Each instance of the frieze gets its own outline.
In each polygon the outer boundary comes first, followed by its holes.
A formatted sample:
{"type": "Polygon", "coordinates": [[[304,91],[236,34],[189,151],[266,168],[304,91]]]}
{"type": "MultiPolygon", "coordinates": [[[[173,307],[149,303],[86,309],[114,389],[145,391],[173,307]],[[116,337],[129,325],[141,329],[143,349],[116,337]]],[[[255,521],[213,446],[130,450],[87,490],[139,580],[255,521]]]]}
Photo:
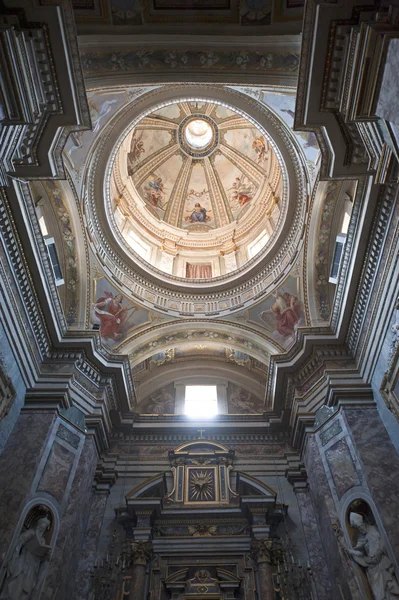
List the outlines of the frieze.
{"type": "Polygon", "coordinates": [[[125,73],[131,73],[182,72],[186,73],[190,71],[220,73],[221,71],[243,73],[257,72],[284,73],[296,74],[299,64],[299,51],[270,51],[270,48],[265,54],[259,51],[243,50],[220,50],[212,49],[212,61],[209,60],[209,52],[194,50],[165,49],[155,48],[148,50],[139,49],[125,50],[115,47],[97,49],[83,48],[81,54],[83,73],[86,78],[101,75],[113,74],[117,71],[125,73]]]}

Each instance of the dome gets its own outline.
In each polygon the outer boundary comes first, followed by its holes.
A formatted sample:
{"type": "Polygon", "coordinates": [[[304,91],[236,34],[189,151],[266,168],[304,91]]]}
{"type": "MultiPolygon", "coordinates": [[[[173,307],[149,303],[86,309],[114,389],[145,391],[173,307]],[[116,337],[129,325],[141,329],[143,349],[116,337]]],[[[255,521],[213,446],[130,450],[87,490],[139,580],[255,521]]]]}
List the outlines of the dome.
{"type": "Polygon", "coordinates": [[[160,107],[156,107],[139,118],[122,139],[112,167],[111,192],[115,222],[121,236],[141,259],[166,274],[185,279],[211,280],[236,271],[261,252],[265,252],[281,218],[282,174],[281,167],[266,131],[250,117],[229,106],[213,100],[176,100],[160,107]]]}

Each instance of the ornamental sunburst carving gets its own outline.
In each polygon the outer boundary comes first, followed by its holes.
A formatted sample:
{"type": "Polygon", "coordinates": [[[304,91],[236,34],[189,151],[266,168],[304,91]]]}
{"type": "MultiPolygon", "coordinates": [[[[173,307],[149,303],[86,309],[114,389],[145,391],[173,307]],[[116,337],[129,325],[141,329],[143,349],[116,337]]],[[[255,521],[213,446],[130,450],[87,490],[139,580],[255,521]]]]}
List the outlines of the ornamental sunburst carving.
{"type": "Polygon", "coordinates": [[[214,471],[210,469],[206,469],[202,470],[192,470],[190,473],[189,483],[190,497],[190,501],[210,501],[215,500],[214,471]]]}

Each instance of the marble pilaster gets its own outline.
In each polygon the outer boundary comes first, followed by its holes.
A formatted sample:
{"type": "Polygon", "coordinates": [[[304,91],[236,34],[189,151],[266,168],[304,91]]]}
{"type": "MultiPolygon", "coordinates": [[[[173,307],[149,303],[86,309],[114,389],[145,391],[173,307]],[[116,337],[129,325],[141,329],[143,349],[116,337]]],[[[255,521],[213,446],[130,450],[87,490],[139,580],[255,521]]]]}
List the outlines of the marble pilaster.
{"type": "Polygon", "coordinates": [[[381,520],[397,560],[399,560],[399,531],[397,521],[397,500],[399,496],[399,458],[376,408],[345,407],[343,413],[360,461],[362,471],[381,520]]]}
{"type": "Polygon", "coordinates": [[[43,455],[49,443],[49,439],[56,416],[54,412],[21,413],[9,438],[0,459],[0,529],[2,533],[0,537],[0,556],[3,560],[10,544],[19,519],[24,508],[43,455]]]}
{"type": "Polygon", "coordinates": [[[342,555],[335,536],[333,527],[339,520],[317,444],[315,436],[309,434],[304,459],[308,477],[310,496],[316,517],[316,521],[323,547],[331,585],[331,600],[350,600],[357,597],[357,586],[353,579],[351,572],[342,555]]]}
{"type": "Polygon", "coordinates": [[[50,562],[47,576],[41,596],[42,600],[64,600],[72,597],[78,570],[90,509],[91,492],[98,456],[94,440],[91,436],[86,438],[79,460],[73,480],[65,511],[61,521],[60,528],[50,562]]]}
{"type": "Polygon", "coordinates": [[[73,596],[73,600],[87,600],[89,597],[91,582],[90,572],[94,565],[96,558],[97,548],[100,536],[103,519],[107,501],[108,494],[104,492],[93,494],[90,504],[89,513],[89,518],[86,530],[85,539],[81,555],[77,574],[75,587],[73,596]]]}

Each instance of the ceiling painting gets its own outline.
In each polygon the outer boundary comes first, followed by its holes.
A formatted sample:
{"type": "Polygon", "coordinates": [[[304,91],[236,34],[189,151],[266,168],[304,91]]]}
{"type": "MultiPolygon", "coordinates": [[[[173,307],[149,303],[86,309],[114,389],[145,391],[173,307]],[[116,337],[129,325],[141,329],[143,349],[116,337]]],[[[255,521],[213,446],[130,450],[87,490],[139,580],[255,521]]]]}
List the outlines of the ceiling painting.
{"type": "MultiPolygon", "coordinates": [[[[291,128],[293,128],[294,122],[295,107],[296,97],[291,95],[286,95],[268,92],[262,92],[262,101],[276,112],[287,124],[291,128]]],[[[318,160],[320,151],[315,134],[312,132],[294,132],[308,160],[315,163],[318,160]]]]}
{"type": "Polygon", "coordinates": [[[99,330],[102,342],[113,349],[115,348],[135,330],[147,324],[151,323],[151,315],[150,311],[131,301],[122,294],[104,277],[95,278],[94,300],[91,310],[90,322],[95,328],[99,330]]]}
{"type": "MultiPolygon", "coordinates": [[[[260,88],[253,87],[233,86],[233,88],[241,91],[255,98],[266,105],[273,110],[276,114],[292,131],[302,149],[308,164],[312,177],[312,184],[315,181],[320,163],[320,151],[316,136],[313,132],[302,131],[293,131],[296,97],[293,93],[285,93],[265,91],[260,88]]],[[[259,149],[261,152],[261,146],[259,143],[259,149]]]]}
{"type": "Polygon", "coordinates": [[[304,307],[301,297],[299,277],[290,275],[276,292],[248,311],[248,321],[267,330],[273,338],[287,350],[295,341],[296,330],[300,327],[306,325],[304,307]]]}
{"type": "Polygon", "coordinates": [[[88,131],[83,130],[71,133],[67,140],[63,153],[67,164],[71,171],[78,188],[81,181],[83,171],[89,151],[95,140],[113,116],[125,105],[151,89],[155,89],[158,86],[147,86],[143,87],[107,90],[100,92],[95,91],[91,92],[87,92],[88,101],[92,126],[92,130],[88,131]]]}
{"type": "Polygon", "coordinates": [[[184,159],[180,156],[173,155],[155,170],[147,176],[145,182],[141,188],[141,194],[147,207],[158,219],[163,220],[175,183],[174,173],[180,170],[184,159]]]}
{"type": "Polygon", "coordinates": [[[221,183],[224,187],[228,200],[230,213],[235,221],[242,215],[244,207],[248,207],[255,196],[258,188],[255,182],[248,178],[248,176],[235,166],[229,159],[222,155],[217,155],[214,160],[215,168],[217,169],[221,183]]]}
{"type": "Polygon", "coordinates": [[[253,256],[248,249],[260,234],[268,232],[264,239],[266,244],[278,222],[280,210],[272,212],[282,195],[282,182],[281,165],[264,133],[244,116],[225,106],[209,100],[181,100],[155,110],[138,121],[121,143],[114,164],[114,180],[116,187],[112,190],[115,225],[137,254],[167,273],[190,279],[211,279],[239,267],[253,256]],[[187,265],[207,264],[209,268],[200,276],[196,276],[198,270],[187,265]],[[142,236],[147,250],[142,251],[139,240],[142,236]],[[226,255],[236,252],[233,257],[226,255]]]}
{"type": "Polygon", "coordinates": [[[172,134],[171,132],[159,130],[156,138],[150,130],[143,129],[131,136],[130,151],[128,155],[128,160],[130,163],[127,170],[132,174],[134,173],[134,167],[154,154],[163,148],[169,145],[172,139],[172,134]]]}
{"type": "Polygon", "coordinates": [[[233,349],[227,345],[214,343],[210,344],[207,342],[187,342],[175,347],[171,347],[167,349],[157,352],[150,357],[132,367],[132,376],[136,382],[142,381],[143,378],[155,369],[174,363],[194,363],[198,366],[200,361],[205,361],[229,363],[238,366],[259,376],[264,380],[267,376],[269,371],[268,360],[264,362],[259,361],[247,353],[239,350],[233,349]]]}
{"type": "Polygon", "coordinates": [[[159,416],[172,415],[175,413],[175,388],[173,383],[171,383],[150,394],[138,403],[136,410],[141,414],[150,414],[159,416]]]}
{"type": "Polygon", "coordinates": [[[215,215],[217,218],[217,213],[211,199],[211,195],[204,168],[203,164],[195,164],[192,168],[187,190],[187,194],[185,197],[179,225],[184,228],[188,228],[192,230],[196,228],[200,231],[206,231],[205,227],[210,228],[215,228],[216,224],[215,219],[215,215]]]}
{"type": "Polygon", "coordinates": [[[227,130],[223,133],[223,138],[228,145],[234,148],[240,148],[240,152],[262,168],[266,169],[268,165],[268,145],[264,138],[255,128],[247,129],[241,127],[236,129],[232,127],[231,129],[227,130]]]}
{"type": "Polygon", "coordinates": [[[234,384],[229,381],[227,392],[228,414],[263,414],[263,400],[247,390],[234,384]]]}
{"type": "MultiPolygon", "coordinates": [[[[128,352],[133,366],[149,357],[153,355],[156,350],[159,352],[164,351],[169,348],[175,348],[179,345],[184,344],[188,341],[197,345],[201,344],[211,346],[223,344],[229,349],[233,346],[237,350],[255,357],[261,357],[260,362],[267,364],[269,362],[270,354],[261,344],[254,340],[249,340],[245,335],[233,334],[223,331],[211,331],[208,328],[204,329],[180,329],[173,333],[161,333],[149,341],[132,345],[128,339],[118,350],[122,352],[128,352]]],[[[276,344],[277,351],[282,350],[282,347],[276,344]]]]}

